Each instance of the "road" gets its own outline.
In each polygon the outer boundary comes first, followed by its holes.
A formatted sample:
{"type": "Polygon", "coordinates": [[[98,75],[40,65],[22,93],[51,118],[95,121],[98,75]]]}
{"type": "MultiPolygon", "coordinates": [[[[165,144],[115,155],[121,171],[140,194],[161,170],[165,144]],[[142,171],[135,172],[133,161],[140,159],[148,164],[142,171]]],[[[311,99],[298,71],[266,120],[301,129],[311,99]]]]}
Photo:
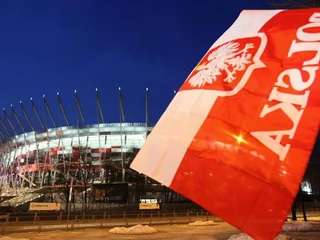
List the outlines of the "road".
{"type": "MultiPolygon", "coordinates": [[[[17,239],[21,238],[33,240],[68,240],[72,239],[81,240],[88,240],[86,239],[95,240],[107,239],[114,240],[137,240],[135,239],[144,240],[163,240],[167,239],[180,240],[226,240],[232,235],[240,233],[240,231],[226,223],[222,222],[212,226],[202,226],[192,227],[185,224],[183,225],[170,225],[154,226],[158,232],[150,235],[118,235],[110,234],[107,229],[90,229],[62,232],[64,231],[56,231],[37,233],[21,233],[6,235],[17,239]]],[[[285,233],[288,235],[300,240],[320,240],[320,232],[303,232],[301,233],[285,233]]]]}

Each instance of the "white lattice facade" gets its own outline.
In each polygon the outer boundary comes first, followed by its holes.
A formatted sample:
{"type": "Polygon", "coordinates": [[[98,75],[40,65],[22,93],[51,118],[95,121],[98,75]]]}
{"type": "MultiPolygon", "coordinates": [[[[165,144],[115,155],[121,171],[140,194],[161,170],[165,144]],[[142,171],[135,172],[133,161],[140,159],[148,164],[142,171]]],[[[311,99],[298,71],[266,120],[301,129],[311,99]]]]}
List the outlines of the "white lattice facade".
{"type": "Polygon", "coordinates": [[[5,188],[40,187],[47,185],[53,185],[57,182],[51,179],[50,182],[46,180],[49,172],[55,178],[57,172],[67,174],[78,171],[91,172],[92,181],[104,181],[104,171],[106,165],[121,169],[125,167],[123,161],[128,158],[132,157],[137,150],[140,149],[145,141],[147,134],[151,131],[152,127],[146,127],[146,123],[105,123],[103,124],[89,125],[82,128],[72,127],[63,127],[48,129],[48,131],[39,133],[35,132],[30,132],[23,134],[14,136],[11,140],[1,144],[0,149],[1,153],[0,158],[1,163],[0,174],[0,185],[5,188]]]}

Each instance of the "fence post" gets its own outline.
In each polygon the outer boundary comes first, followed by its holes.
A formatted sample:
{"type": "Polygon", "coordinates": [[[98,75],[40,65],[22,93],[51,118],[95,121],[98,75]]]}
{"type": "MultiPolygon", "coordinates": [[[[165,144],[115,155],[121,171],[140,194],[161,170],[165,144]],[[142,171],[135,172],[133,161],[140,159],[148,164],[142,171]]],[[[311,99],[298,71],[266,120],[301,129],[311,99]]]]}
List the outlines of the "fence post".
{"type": "Polygon", "coordinates": [[[123,217],[125,220],[126,216],[126,211],[124,211],[123,213],[123,217]]]}
{"type": "Polygon", "coordinates": [[[302,212],[304,220],[305,221],[307,221],[307,218],[305,209],[304,202],[302,202],[302,212]]]}
{"type": "Polygon", "coordinates": [[[38,232],[41,232],[42,228],[41,224],[40,223],[39,221],[38,224],[38,232]]]}
{"type": "Polygon", "coordinates": [[[106,218],[106,212],[104,210],[103,217],[104,222],[106,218]]]}
{"type": "Polygon", "coordinates": [[[84,223],[85,219],[85,212],[83,212],[82,216],[82,220],[84,223]]]}
{"type": "Polygon", "coordinates": [[[37,219],[37,212],[35,212],[34,217],[34,225],[36,223],[37,219]]]}
{"type": "Polygon", "coordinates": [[[150,218],[149,222],[150,226],[152,223],[152,214],[150,214],[150,218]]]}
{"type": "Polygon", "coordinates": [[[189,224],[190,222],[190,218],[189,209],[186,214],[186,217],[188,218],[189,224]]]}
{"type": "Polygon", "coordinates": [[[10,219],[10,213],[9,213],[7,214],[6,215],[6,222],[8,225],[8,223],[10,219]]]}

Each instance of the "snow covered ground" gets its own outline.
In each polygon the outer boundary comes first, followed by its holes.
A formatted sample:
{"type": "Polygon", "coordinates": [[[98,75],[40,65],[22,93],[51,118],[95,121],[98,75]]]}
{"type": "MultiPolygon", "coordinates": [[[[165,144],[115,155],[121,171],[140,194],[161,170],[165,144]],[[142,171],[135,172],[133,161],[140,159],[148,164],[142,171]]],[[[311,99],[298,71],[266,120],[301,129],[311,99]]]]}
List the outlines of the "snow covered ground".
{"type": "MultiPolygon", "coordinates": [[[[286,222],[283,227],[282,231],[285,232],[312,232],[319,231],[320,229],[320,224],[316,222],[286,222]]],[[[255,240],[252,238],[244,233],[240,233],[240,234],[233,235],[227,240],[255,240]]],[[[288,240],[293,239],[293,238],[284,234],[280,234],[275,240],[288,240]]]]}
{"type": "MultiPolygon", "coordinates": [[[[241,233],[239,234],[233,235],[227,240],[255,240],[246,234],[242,233],[241,233]]],[[[281,234],[274,239],[275,240],[291,240],[292,238],[292,237],[282,234],[281,234]]]]}
{"type": "Polygon", "coordinates": [[[139,224],[132,227],[127,228],[125,227],[116,227],[109,230],[109,233],[120,234],[126,234],[126,235],[130,234],[134,234],[138,235],[143,234],[147,234],[156,233],[157,231],[156,229],[147,225],[141,225],[139,224]]]}
{"type": "Polygon", "coordinates": [[[208,221],[197,221],[187,224],[190,226],[206,226],[215,225],[217,224],[213,221],[212,220],[208,221]]]}
{"type": "Polygon", "coordinates": [[[284,232],[294,232],[311,231],[319,231],[320,229],[320,224],[317,222],[286,222],[283,227],[282,230],[284,232]]]}

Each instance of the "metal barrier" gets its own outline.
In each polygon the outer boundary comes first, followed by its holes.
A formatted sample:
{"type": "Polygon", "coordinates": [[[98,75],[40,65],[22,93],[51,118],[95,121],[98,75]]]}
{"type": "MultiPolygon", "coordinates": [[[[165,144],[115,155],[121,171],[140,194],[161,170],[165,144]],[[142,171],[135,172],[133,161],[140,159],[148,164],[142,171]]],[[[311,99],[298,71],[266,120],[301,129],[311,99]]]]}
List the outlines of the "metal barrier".
{"type": "MultiPolygon", "coordinates": [[[[24,232],[36,232],[58,230],[70,230],[90,228],[108,228],[124,226],[133,226],[138,224],[149,225],[176,224],[185,224],[200,220],[203,221],[207,221],[212,220],[216,222],[220,222],[223,221],[210,213],[202,210],[198,211],[181,211],[163,212],[159,210],[146,210],[144,211],[124,211],[120,213],[115,213],[104,211],[70,212],[69,214],[65,212],[35,212],[13,213],[7,214],[0,218],[2,220],[1,229],[0,228],[1,234],[24,232]]],[[[306,209],[307,215],[309,217],[320,217],[320,211],[317,209],[306,209]]],[[[298,218],[302,218],[302,213],[297,211],[298,218]]],[[[288,219],[292,218],[289,214],[288,219]]]]}
{"type": "Polygon", "coordinates": [[[214,220],[215,222],[222,221],[211,214],[203,211],[197,212],[179,212],[163,213],[159,211],[154,211],[134,213],[124,212],[120,214],[110,214],[106,212],[93,212],[73,213],[69,215],[62,212],[56,214],[44,213],[39,213],[39,212],[17,215],[11,214],[7,214],[1,226],[1,234],[24,232],[36,232],[58,230],[71,230],[89,228],[108,228],[124,226],[133,226],[138,224],[149,225],[176,224],[185,224],[199,220],[204,221],[214,220]]]}

